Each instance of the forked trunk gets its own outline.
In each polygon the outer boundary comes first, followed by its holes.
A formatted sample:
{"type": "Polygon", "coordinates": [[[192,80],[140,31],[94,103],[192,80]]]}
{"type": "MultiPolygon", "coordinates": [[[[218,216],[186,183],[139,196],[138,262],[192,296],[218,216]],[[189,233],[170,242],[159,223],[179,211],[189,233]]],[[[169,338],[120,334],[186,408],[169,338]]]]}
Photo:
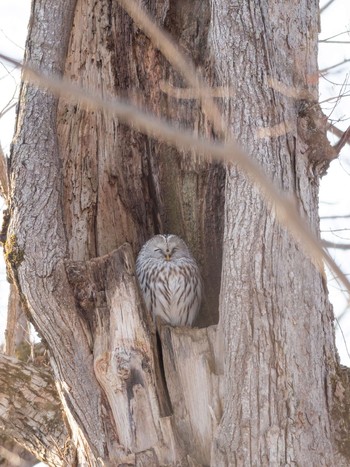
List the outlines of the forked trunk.
{"type": "MultiPolygon", "coordinates": [[[[49,349],[54,377],[69,429],[63,434],[75,446],[78,465],[200,466],[346,465],[336,454],[335,435],[331,418],[337,365],[333,331],[333,317],[322,275],[287,231],[278,224],[272,208],[264,202],[258,190],[235,164],[209,161],[189,149],[180,150],[130,128],[115,113],[84,104],[73,96],[58,99],[48,91],[26,81],[22,87],[16,136],[11,158],[11,217],[6,246],[13,276],[35,325],[49,349]],[[196,329],[160,326],[157,332],[141,301],[134,270],[134,257],[145,240],[156,233],[174,233],[186,239],[201,266],[207,296],[196,329]]],[[[193,60],[199,72],[220,97],[214,97],[231,134],[251,157],[257,160],[276,185],[296,199],[300,215],[318,232],[318,173],[327,147],[324,128],[312,119],[317,114],[317,50],[318,4],[314,1],[273,3],[265,1],[156,0],[141,2],[153,18],[193,60]]],[[[61,75],[110,102],[117,96],[206,138],[221,138],[202,109],[196,93],[115,0],[73,0],[61,2],[38,0],[34,2],[26,53],[29,66],[61,75]]],[[[62,462],[72,463],[73,449],[67,458],[62,450],[62,462]]]]}

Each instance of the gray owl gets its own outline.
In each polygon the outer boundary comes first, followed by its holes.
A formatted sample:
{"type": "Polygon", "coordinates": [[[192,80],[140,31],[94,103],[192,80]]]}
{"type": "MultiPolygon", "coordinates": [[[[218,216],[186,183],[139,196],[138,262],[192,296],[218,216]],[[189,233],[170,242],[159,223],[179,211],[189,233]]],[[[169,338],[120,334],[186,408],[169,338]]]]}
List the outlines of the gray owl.
{"type": "Polygon", "coordinates": [[[159,316],[167,323],[174,326],[192,326],[200,307],[202,296],[202,282],[198,266],[191,254],[185,242],[177,236],[171,235],[156,235],[143,245],[136,260],[136,273],[144,298],[147,309],[154,317],[159,316]]]}

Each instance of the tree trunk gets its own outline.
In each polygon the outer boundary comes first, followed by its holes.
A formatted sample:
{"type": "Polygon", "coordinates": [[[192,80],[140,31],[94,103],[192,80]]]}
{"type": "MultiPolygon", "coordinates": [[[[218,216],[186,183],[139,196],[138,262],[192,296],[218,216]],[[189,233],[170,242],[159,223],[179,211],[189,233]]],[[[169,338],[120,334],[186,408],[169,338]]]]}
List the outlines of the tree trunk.
{"type": "MultiPolygon", "coordinates": [[[[215,466],[227,465],[231,462],[238,465],[332,465],[334,460],[331,423],[329,410],[332,403],[332,380],[335,375],[335,354],[331,308],[327,301],[327,293],[322,276],[288,232],[279,226],[270,207],[263,203],[260,195],[236,167],[227,170],[223,273],[221,291],[220,325],[225,337],[225,407],[214,450],[215,466]]],[[[315,79],[317,72],[316,56],[318,7],[316,2],[304,2],[294,9],[292,3],[280,5],[280,10],[271,11],[267,4],[252,1],[236,8],[233,22],[227,5],[214,8],[216,14],[211,37],[217,73],[235,87],[237,95],[234,106],[223,109],[225,119],[247,152],[257,159],[274,182],[296,199],[300,215],[309,222],[314,232],[318,234],[318,176],[311,171],[311,145],[297,132],[302,102],[268,86],[272,78],[297,91],[309,95],[313,105],[317,105],[317,89],[315,79]],[[285,132],[267,137],[259,137],[259,130],[276,128],[282,122],[293,122],[285,132]],[[280,20],[288,10],[288,22],[280,20]]]]}
{"type": "MultiPolygon", "coordinates": [[[[19,113],[10,167],[11,176],[10,225],[7,233],[6,254],[23,303],[50,353],[50,360],[68,431],[74,449],[54,451],[60,460],[47,460],[52,465],[223,466],[240,465],[346,465],[346,418],[349,405],[343,397],[336,425],[332,419],[345,379],[338,379],[331,310],[323,277],[288,231],[279,225],[272,209],[238,167],[206,160],[188,147],[179,150],[126,126],[115,114],[87,106],[75,98],[59,98],[27,81],[22,86],[19,113]],[[156,233],[178,233],[188,242],[202,269],[206,293],[197,329],[175,328],[159,324],[158,333],[141,300],[134,272],[134,258],[145,239],[156,233]],[[340,431],[343,445],[335,443],[340,431]]],[[[153,1],[142,2],[156,23],[166,29],[193,61],[210,86],[224,86],[235,91],[217,100],[230,132],[250,156],[257,160],[277,186],[295,198],[300,214],[318,236],[318,174],[329,149],[317,102],[316,58],[318,6],[310,0],[280,4],[207,0],[153,1]]],[[[222,138],[201,108],[194,89],[186,89],[187,83],[116,1],[35,0],[33,6],[26,56],[29,66],[65,77],[109,101],[118,95],[183,128],[210,139],[222,138]]],[[[38,456],[45,457],[33,443],[28,443],[38,456]]]]}

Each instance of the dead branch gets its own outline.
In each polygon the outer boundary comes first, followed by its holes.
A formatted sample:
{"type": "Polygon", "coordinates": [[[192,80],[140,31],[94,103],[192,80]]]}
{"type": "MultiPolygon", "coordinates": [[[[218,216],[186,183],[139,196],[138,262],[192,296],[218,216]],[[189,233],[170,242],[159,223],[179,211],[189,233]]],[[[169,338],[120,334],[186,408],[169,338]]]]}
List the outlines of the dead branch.
{"type": "Polygon", "coordinates": [[[330,5],[334,3],[335,0],[330,0],[321,8],[320,9],[320,14],[322,14],[330,5]]]}
{"type": "Polygon", "coordinates": [[[166,142],[182,150],[185,149],[195,151],[201,157],[210,159],[214,158],[220,161],[236,163],[259,189],[266,202],[272,204],[276,217],[281,224],[287,228],[304,249],[321,273],[324,274],[323,261],[328,265],[350,293],[350,282],[335,262],[323,248],[321,243],[311,231],[308,225],[300,216],[293,201],[277,188],[267,176],[259,164],[254,160],[246,155],[232,140],[225,144],[212,141],[206,138],[194,136],[192,132],[176,128],[163,120],[144,112],[132,105],[124,102],[119,99],[104,99],[73,84],[70,80],[50,76],[18,62],[5,55],[0,54],[0,58],[22,66],[25,73],[25,79],[44,87],[48,87],[52,93],[79,103],[88,107],[98,109],[117,116],[122,121],[141,132],[166,142]]]}
{"type": "Polygon", "coordinates": [[[344,145],[350,142],[350,125],[344,133],[343,131],[343,133],[339,140],[334,146],[334,148],[337,154],[339,154],[344,145]]]}
{"type": "Polygon", "coordinates": [[[345,244],[333,242],[327,241],[325,240],[321,243],[323,243],[324,247],[334,249],[346,250],[350,250],[350,244],[345,244]]]}
{"type": "Polygon", "coordinates": [[[345,214],[347,215],[338,215],[326,216],[322,216],[319,218],[323,220],[328,219],[345,219],[350,218],[350,214],[345,214]]]}
{"type": "Polygon", "coordinates": [[[320,71],[321,75],[323,73],[326,73],[333,69],[341,66],[349,62],[350,62],[350,59],[344,59],[343,61],[338,63],[322,69],[320,71]]]}

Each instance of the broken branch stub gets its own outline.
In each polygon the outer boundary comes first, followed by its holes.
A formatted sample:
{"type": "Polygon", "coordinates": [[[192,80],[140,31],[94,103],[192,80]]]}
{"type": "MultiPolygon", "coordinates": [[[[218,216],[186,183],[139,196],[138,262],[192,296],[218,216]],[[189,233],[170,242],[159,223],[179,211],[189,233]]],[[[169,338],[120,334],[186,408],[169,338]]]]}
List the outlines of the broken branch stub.
{"type": "Polygon", "coordinates": [[[90,332],[96,378],[106,394],[118,438],[118,462],[123,456],[124,462],[141,462],[141,457],[148,459],[152,451],[161,465],[210,465],[211,444],[222,412],[221,376],[216,368],[216,360],[221,357],[217,347],[216,326],[201,329],[193,328],[175,328],[160,324],[159,331],[162,349],[157,348],[155,324],[145,309],[135,276],[133,254],[130,245],[126,244],[107,255],[84,262],[67,262],[67,272],[78,306],[90,332]]]}

